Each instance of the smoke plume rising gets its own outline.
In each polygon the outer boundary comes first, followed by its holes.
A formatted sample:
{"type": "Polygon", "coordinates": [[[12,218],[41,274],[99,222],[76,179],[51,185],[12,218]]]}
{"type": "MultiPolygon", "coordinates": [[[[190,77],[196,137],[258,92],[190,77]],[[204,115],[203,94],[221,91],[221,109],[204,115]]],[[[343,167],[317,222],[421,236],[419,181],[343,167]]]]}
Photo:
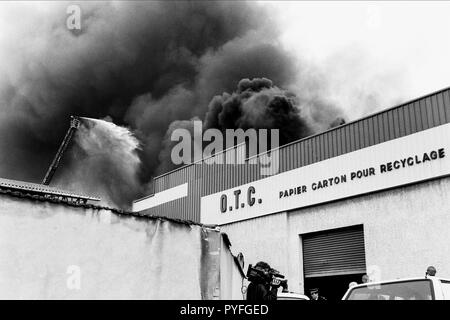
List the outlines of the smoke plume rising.
{"type": "Polygon", "coordinates": [[[296,98],[294,94],[274,86],[271,80],[266,78],[257,78],[251,80],[247,79],[243,79],[238,83],[237,90],[231,94],[225,93],[220,96],[215,96],[209,105],[205,123],[206,128],[217,128],[223,130],[230,128],[234,129],[239,128],[246,129],[250,128],[261,129],[280,129],[280,143],[285,144],[306,136],[312,133],[310,127],[302,117],[300,113],[300,106],[297,105],[296,98]]]}
{"type": "MultiPolygon", "coordinates": [[[[318,100],[308,104],[306,100],[303,101],[292,92],[276,87],[270,79],[265,78],[241,79],[232,93],[225,92],[221,95],[215,96],[210,102],[203,123],[204,130],[211,128],[219,129],[225,134],[225,129],[279,129],[279,141],[280,145],[286,144],[320,131],[344,124],[345,120],[339,116],[339,110],[318,100]]],[[[180,128],[190,131],[193,137],[194,121],[201,120],[196,117],[190,120],[176,121],[171,123],[163,140],[159,157],[160,163],[155,172],[161,174],[177,167],[170,160],[172,148],[179,142],[170,140],[172,132],[176,129],[180,128]]],[[[192,146],[196,141],[191,141],[192,146]]]]}
{"type": "MultiPolygon", "coordinates": [[[[106,145],[114,151],[108,158],[105,153],[95,158],[95,142],[78,137],[77,148],[86,157],[81,160],[72,152],[61,174],[66,178],[55,181],[67,185],[67,179],[87,179],[72,181],[72,185],[80,187],[80,192],[102,193],[115,204],[122,205],[129,200],[143,195],[145,186],[157,172],[166,169],[167,134],[179,125],[184,125],[195,117],[206,119],[209,127],[280,127],[284,143],[321,128],[327,128],[341,112],[331,105],[292,86],[302,71],[298,69],[297,58],[292,57],[278,42],[278,33],[269,13],[254,2],[167,1],[163,2],[83,2],[78,4],[81,8],[81,31],[73,32],[66,28],[67,7],[70,3],[3,3],[0,12],[1,35],[0,44],[0,130],[0,177],[37,182],[41,181],[69,125],[69,115],[75,115],[100,119],[109,116],[115,124],[129,128],[140,143],[141,148],[132,148],[119,139],[118,145],[139,156],[125,165],[116,146],[104,136],[98,136],[101,149],[106,145]],[[262,84],[250,87],[241,79],[270,78],[270,86],[262,84]],[[129,177],[137,175],[136,181],[131,181],[129,177]],[[330,113],[332,119],[321,116],[330,113]],[[90,168],[83,174],[82,167],[90,168]]],[[[101,126],[105,131],[109,127],[92,121],[83,124],[87,128],[96,123],[93,133],[84,132],[86,137],[92,137],[101,126]]]]}

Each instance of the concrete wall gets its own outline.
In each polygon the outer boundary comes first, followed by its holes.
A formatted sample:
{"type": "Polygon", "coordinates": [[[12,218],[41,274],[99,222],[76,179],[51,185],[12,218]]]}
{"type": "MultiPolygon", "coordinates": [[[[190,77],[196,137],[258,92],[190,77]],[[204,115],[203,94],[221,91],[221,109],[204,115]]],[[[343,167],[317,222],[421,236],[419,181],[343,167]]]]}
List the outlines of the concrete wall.
{"type": "Polygon", "coordinates": [[[242,292],[242,288],[244,283],[244,277],[241,273],[232,253],[228,245],[222,236],[221,239],[221,246],[220,273],[220,299],[225,300],[243,300],[244,296],[242,292]]]}
{"type": "Polygon", "coordinates": [[[303,271],[301,234],[318,231],[360,224],[364,226],[366,265],[369,272],[374,272],[383,280],[405,277],[423,276],[428,265],[434,265],[438,271],[437,276],[450,278],[450,177],[345,200],[298,210],[287,213],[281,213],[226,225],[220,228],[232,238],[234,250],[243,252],[247,263],[254,263],[263,259],[289,278],[289,290],[303,292],[303,271]]]}
{"type": "MultiPolygon", "coordinates": [[[[106,210],[94,210],[29,200],[0,195],[0,299],[212,299],[217,292],[219,284],[219,271],[217,267],[211,269],[204,263],[213,263],[218,266],[219,262],[208,256],[211,252],[217,252],[220,248],[213,248],[209,245],[205,245],[209,237],[220,237],[218,232],[204,229],[196,225],[188,225],[154,219],[117,215],[106,210]]],[[[214,243],[221,244],[218,239],[214,243]]]]}

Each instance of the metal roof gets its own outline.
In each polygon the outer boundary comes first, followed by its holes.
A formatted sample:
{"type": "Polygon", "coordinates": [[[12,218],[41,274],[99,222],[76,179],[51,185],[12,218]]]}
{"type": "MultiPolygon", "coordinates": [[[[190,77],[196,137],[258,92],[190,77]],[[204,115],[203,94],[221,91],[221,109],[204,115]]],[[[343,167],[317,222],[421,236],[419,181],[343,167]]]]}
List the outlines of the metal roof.
{"type": "Polygon", "coordinates": [[[34,193],[53,195],[64,197],[76,198],[95,201],[100,201],[100,198],[91,196],[83,195],[51,187],[45,185],[26,182],[8,179],[0,178],[0,188],[27,191],[34,193]]]}

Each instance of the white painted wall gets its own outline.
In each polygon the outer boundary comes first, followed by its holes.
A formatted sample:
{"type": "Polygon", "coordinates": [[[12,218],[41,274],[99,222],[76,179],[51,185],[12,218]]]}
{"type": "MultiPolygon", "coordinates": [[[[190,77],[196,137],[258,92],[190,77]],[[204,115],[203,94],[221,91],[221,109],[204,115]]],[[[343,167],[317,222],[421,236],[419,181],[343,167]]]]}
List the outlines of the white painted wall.
{"type": "MultiPolygon", "coordinates": [[[[210,254],[202,248],[201,227],[194,225],[186,225],[153,219],[139,218],[113,214],[109,211],[85,209],[21,199],[2,195],[0,199],[0,299],[202,299],[201,283],[208,276],[208,281],[218,277],[218,270],[204,266],[205,272],[201,273],[202,254],[210,254]]],[[[217,284],[208,289],[211,299],[214,290],[219,284],[217,279],[217,284]]],[[[209,248],[212,252],[219,249],[209,248]]],[[[203,291],[205,298],[208,294],[203,291]]]]}
{"type": "Polygon", "coordinates": [[[367,267],[378,266],[382,280],[404,277],[423,276],[428,265],[435,265],[439,276],[450,278],[450,177],[440,179],[372,194],[284,213],[271,215],[225,225],[220,228],[228,234],[236,252],[243,252],[247,264],[263,260],[287,276],[290,290],[303,292],[303,266],[300,234],[360,224],[364,225],[365,246],[367,267]]]}

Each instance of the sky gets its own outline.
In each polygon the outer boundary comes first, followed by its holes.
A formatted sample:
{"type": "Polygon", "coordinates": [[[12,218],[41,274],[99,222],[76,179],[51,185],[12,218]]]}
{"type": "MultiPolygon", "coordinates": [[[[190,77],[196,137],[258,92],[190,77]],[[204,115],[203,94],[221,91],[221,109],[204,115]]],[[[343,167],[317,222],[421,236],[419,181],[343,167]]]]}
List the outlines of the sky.
{"type": "Polygon", "coordinates": [[[368,112],[386,108],[410,99],[450,86],[450,2],[409,1],[393,2],[389,1],[377,2],[345,2],[331,1],[307,2],[285,1],[268,2],[262,1],[260,5],[269,7],[280,30],[280,42],[301,61],[308,65],[315,65],[318,70],[323,73],[328,85],[328,94],[347,112],[350,118],[357,118],[368,112]],[[367,97],[373,97],[372,103],[366,103],[367,97]],[[361,108],[361,103],[367,107],[361,108]]]}
{"type": "MultiPolygon", "coordinates": [[[[300,65],[298,87],[305,86],[302,82],[302,73],[309,78],[315,77],[321,84],[321,93],[328,99],[345,110],[349,119],[354,119],[365,115],[449,86],[450,62],[450,2],[439,1],[290,1],[258,1],[257,3],[271,12],[274,23],[278,28],[278,38],[282,46],[296,58],[300,65]]],[[[31,2],[27,5],[34,10],[24,10],[13,4],[3,3],[2,7],[8,8],[1,14],[0,25],[0,44],[5,44],[10,35],[16,33],[20,36],[22,30],[31,30],[39,17],[52,10],[52,6],[31,2]]],[[[0,47],[1,66],[15,65],[15,57],[0,47]]],[[[39,46],[39,34],[34,44],[39,46]]]]}

